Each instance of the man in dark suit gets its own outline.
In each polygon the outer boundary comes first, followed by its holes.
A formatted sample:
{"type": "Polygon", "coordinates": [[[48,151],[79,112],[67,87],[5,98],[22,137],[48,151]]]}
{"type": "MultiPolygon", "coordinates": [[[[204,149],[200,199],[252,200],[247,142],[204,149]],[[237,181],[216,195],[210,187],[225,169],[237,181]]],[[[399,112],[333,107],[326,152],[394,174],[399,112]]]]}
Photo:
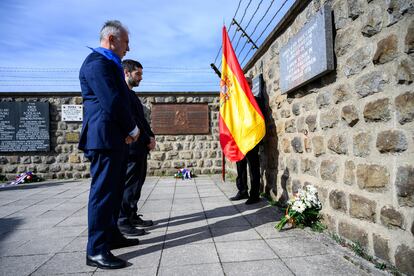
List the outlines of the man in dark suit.
{"type": "Polygon", "coordinates": [[[135,245],[139,243],[138,239],[126,239],[119,231],[117,224],[123,191],[123,179],[125,178],[128,144],[138,139],[140,131],[132,117],[129,105],[129,91],[124,79],[121,60],[129,49],[128,30],[118,21],[106,21],[100,33],[100,47],[92,49],[92,53],[88,55],[81,67],[79,75],[84,108],[84,120],[79,145],[79,149],[83,150],[85,155],[91,162],[91,174],[92,178],[88,206],[88,239],[86,261],[86,265],[107,269],[113,269],[125,267],[127,263],[123,260],[112,255],[110,250],[117,248],[135,245]]]}
{"type": "MultiPolygon", "coordinates": [[[[253,149],[248,152],[244,158],[236,163],[237,171],[236,185],[238,189],[238,193],[233,197],[229,198],[233,201],[244,199],[247,199],[246,204],[248,205],[256,203],[260,201],[259,193],[260,189],[260,172],[259,147],[258,143],[253,149]],[[249,164],[250,172],[250,180],[251,185],[250,189],[250,193],[248,193],[247,176],[247,164],[249,164]]],[[[248,83],[250,88],[252,89],[252,79],[249,77],[245,77],[248,83]]]]}
{"type": "Polygon", "coordinates": [[[129,236],[137,236],[145,234],[145,229],[135,228],[135,226],[147,227],[153,225],[152,220],[145,220],[141,219],[141,215],[137,215],[137,205],[146,176],[147,168],[147,158],[149,151],[155,148],[155,138],[150,126],[145,117],[144,108],[140,100],[132,89],[134,87],[138,87],[142,79],[143,69],[141,63],[133,60],[124,60],[122,63],[125,76],[125,80],[128,85],[131,105],[132,115],[140,130],[140,138],[135,142],[129,144],[128,166],[127,169],[125,186],[121,208],[120,216],[118,220],[118,226],[122,234],[129,236]]]}

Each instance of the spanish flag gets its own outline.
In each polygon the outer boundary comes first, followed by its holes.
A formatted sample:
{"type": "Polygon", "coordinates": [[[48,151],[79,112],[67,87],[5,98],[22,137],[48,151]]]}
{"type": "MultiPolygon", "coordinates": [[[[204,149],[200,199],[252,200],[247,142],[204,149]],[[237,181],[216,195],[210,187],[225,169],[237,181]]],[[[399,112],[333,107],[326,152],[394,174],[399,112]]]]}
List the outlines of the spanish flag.
{"type": "Polygon", "coordinates": [[[263,115],[253,95],[237,59],[228,36],[225,26],[223,28],[223,39],[222,72],[220,84],[220,116],[219,120],[220,142],[224,154],[230,161],[234,162],[242,160],[248,152],[256,146],[261,141],[265,134],[265,123],[263,115]]]}

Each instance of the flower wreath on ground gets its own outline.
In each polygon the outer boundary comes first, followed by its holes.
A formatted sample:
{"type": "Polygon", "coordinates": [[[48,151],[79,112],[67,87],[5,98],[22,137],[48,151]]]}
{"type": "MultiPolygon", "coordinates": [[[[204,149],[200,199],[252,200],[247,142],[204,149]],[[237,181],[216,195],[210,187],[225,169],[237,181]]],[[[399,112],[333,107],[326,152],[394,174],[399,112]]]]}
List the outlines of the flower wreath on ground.
{"type": "Polygon", "coordinates": [[[293,227],[300,227],[298,228],[310,227],[316,231],[321,231],[325,229],[325,226],[321,222],[321,216],[319,212],[322,208],[321,202],[319,201],[317,189],[311,185],[307,185],[303,189],[299,189],[297,193],[295,194],[293,199],[289,200],[285,215],[275,227],[280,230],[288,223],[293,227]]]}

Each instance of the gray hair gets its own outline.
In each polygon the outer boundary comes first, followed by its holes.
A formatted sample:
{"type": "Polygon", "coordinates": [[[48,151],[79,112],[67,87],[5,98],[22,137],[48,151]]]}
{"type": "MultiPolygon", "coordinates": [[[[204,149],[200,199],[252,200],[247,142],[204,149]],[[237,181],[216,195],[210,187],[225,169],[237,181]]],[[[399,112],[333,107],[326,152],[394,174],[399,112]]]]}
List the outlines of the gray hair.
{"type": "Polygon", "coordinates": [[[128,29],[118,20],[110,20],[105,22],[100,32],[100,41],[101,41],[106,38],[110,35],[114,35],[115,37],[119,38],[122,31],[126,31],[128,34],[128,29]]]}

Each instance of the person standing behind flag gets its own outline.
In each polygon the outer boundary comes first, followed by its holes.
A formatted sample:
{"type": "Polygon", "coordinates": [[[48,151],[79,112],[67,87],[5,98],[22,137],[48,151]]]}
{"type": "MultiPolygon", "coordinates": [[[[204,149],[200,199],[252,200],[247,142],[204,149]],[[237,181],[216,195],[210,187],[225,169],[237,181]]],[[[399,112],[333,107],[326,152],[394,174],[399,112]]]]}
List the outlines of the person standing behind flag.
{"type": "Polygon", "coordinates": [[[82,131],[80,136],[79,149],[83,150],[85,155],[91,162],[90,170],[92,178],[88,206],[88,238],[86,256],[86,265],[106,269],[116,269],[125,267],[127,262],[111,254],[110,250],[118,248],[136,245],[140,243],[138,239],[126,239],[119,231],[117,224],[123,191],[123,182],[126,170],[127,144],[137,140],[140,132],[132,117],[129,106],[128,88],[123,77],[121,60],[129,49],[129,39],[127,29],[117,20],[105,22],[100,32],[100,47],[96,48],[87,56],[80,69],[79,76],[84,109],[84,117],[82,131]]]}
{"type": "MultiPolygon", "coordinates": [[[[240,161],[251,155],[256,151],[258,143],[262,140],[265,135],[265,122],[264,117],[252,93],[251,88],[243,73],[233,49],[225,27],[224,25],[223,30],[223,42],[222,71],[220,85],[220,115],[219,120],[220,142],[224,155],[232,162],[240,161]]],[[[249,199],[246,203],[250,205],[259,201],[260,176],[259,161],[256,153],[257,161],[253,156],[251,159],[251,168],[255,172],[252,176],[252,187],[249,199]],[[259,173],[257,174],[256,167],[259,173]]],[[[239,183],[242,190],[240,196],[233,197],[235,200],[247,197],[247,184],[239,183]]],[[[246,179],[243,183],[247,183],[247,174],[246,179]]],[[[239,179],[243,178],[242,173],[239,179]]]]}
{"type": "MultiPolygon", "coordinates": [[[[237,172],[236,184],[238,189],[238,193],[233,197],[229,198],[233,201],[244,199],[247,199],[246,204],[248,205],[256,203],[260,201],[259,193],[260,187],[260,172],[259,147],[258,143],[252,150],[250,150],[242,160],[236,162],[237,172]],[[248,193],[247,176],[247,163],[249,164],[250,174],[250,181],[251,185],[250,189],[250,193],[248,193]]],[[[249,76],[246,79],[251,90],[252,88],[252,80],[249,76]]]]}

